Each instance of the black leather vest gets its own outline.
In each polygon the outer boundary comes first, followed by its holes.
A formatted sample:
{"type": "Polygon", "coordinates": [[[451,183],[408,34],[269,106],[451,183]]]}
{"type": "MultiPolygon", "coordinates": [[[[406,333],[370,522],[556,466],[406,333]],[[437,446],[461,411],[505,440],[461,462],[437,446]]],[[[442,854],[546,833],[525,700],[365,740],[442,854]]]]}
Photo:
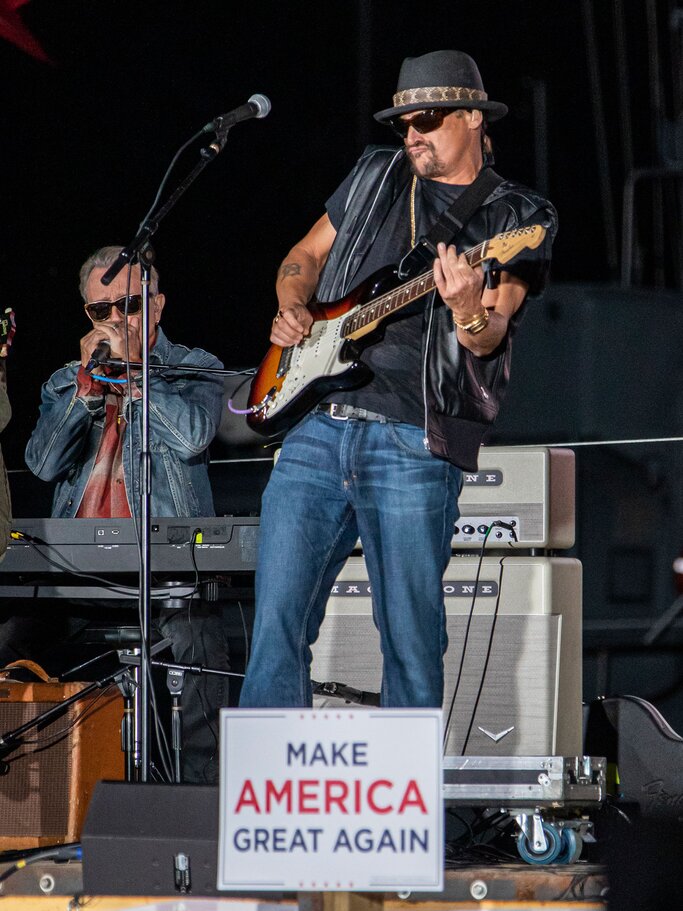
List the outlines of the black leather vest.
{"type": "MultiPolygon", "coordinates": [[[[426,438],[431,452],[466,470],[476,470],[479,445],[496,418],[508,384],[512,339],[523,315],[524,303],[512,318],[505,338],[493,353],[479,358],[458,343],[450,312],[434,291],[425,308],[422,351],[426,438]]],[[[356,165],[343,219],[319,281],[315,296],[321,301],[335,301],[353,289],[355,276],[381,228],[388,210],[412,177],[404,149],[369,147],[356,165]]],[[[490,195],[465,226],[457,240],[459,249],[466,249],[496,234],[525,224],[542,223],[548,226],[546,245],[549,252],[557,227],[555,208],[538,194],[517,183],[505,180],[490,195]]],[[[548,251],[545,268],[531,279],[530,292],[536,294],[542,290],[549,261],[548,251]]]]}

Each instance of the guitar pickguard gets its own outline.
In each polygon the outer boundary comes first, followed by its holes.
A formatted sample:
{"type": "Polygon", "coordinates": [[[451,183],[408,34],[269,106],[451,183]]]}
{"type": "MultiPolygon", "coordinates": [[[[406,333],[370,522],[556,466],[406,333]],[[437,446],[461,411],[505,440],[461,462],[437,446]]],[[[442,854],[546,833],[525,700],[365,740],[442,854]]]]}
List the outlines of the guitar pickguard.
{"type": "Polygon", "coordinates": [[[348,313],[331,320],[319,320],[313,323],[310,335],[299,344],[282,350],[275,378],[281,381],[279,388],[265,404],[262,411],[263,419],[272,421],[282,410],[290,408],[300,395],[320,381],[326,379],[330,380],[333,388],[340,388],[338,384],[334,384],[334,379],[348,373],[349,369],[353,367],[355,347],[341,337],[341,326],[348,313]]]}

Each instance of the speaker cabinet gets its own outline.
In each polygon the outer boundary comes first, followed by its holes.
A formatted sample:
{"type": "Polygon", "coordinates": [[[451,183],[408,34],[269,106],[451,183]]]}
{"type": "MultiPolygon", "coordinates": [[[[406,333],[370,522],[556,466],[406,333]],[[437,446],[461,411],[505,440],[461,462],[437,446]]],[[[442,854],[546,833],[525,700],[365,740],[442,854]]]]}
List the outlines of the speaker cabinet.
{"type": "MultiPolygon", "coordinates": [[[[96,788],[82,832],[83,864],[83,892],[92,895],[172,896],[179,894],[190,896],[230,896],[243,899],[251,895],[262,899],[264,894],[252,891],[230,892],[217,890],[217,874],[219,819],[219,788],[214,786],[175,784],[100,782],[96,788]]],[[[285,897],[284,893],[270,892],[269,903],[250,902],[249,907],[268,908],[285,897]]],[[[182,904],[171,902],[162,906],[180,908],[182,904]]],[[[235,905],[235,909],[247,907],[243,902],[235,905]]],[[[209,903],[206,909],[219,907],[216,903],[209,903]]]]}
{"type": "Polygon", "coordinates": [[[216,895],[219,788],[196,785],[170,785],[147,783],[100,782],[95,791],[82,832],[83,862],[83,886],[85,894],[114,895],[173,895],[180,892],[207,896],[216,895]]]}
{"type": "MultiPolygon", "coordinates": [[[[124,768],[120,729],[123,712],[123,702],[119,692],[93,695],[68,707],[65,712],[43,728],[32,728],[24,736],[22,745],[4,757],[8,767],[0,789],[0,850],[21,849],[77,841],[95,783],[102,778],[123,778],[124,768]]],[[[21,683],[0,678],[0,733],[5,735],[86,686],[80,683],[21,683]]]]}
{"type": "MultiPolygon", "coordinates": [[[[463,649],[479,561],[478,557],[454,555],[443,578],[449,643],[445,659],[444,721],[456,694],[446,745],[445,755],[580,755],[582,751],[581,614],[581,564],[570,558],[518,557],[483,558],[464,656],[463,649]],[[460,684],[454,692],[461,662],[460,684]]],[[[319,637],[313,648],[312,676],[315,681],[341,683],[359,690],[379,692],[381,685],[381,657],[378,634],[372,619],[371,593],[363,558],[349,558],[333,589],[319,637]]],[[[340,706],[338,698],[316,697],[317,707],[340,706]]]]}

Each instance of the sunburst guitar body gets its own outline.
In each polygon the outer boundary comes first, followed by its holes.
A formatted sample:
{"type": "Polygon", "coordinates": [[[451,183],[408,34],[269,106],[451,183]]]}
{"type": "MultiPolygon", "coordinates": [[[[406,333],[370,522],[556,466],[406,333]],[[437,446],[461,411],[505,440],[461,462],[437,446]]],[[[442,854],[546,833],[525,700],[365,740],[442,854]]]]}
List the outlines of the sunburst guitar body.
{"type": "MultiPolygon", "coordinates": [[[[266,436],[278,435],[297,423],[305,414],[332,392],[362,386],[371,374],[359,358],[362,348],[378,341],[385,318],[435,289],[434,274],[431,270],[400,284],[397,268],[388,267],[373,275],[340,300],[330,303],[311,302],[309,306],[314,320],[309,335],[297,345],[286,347],[271,345],[251,384],[247,421],[251,428],[266,436]]],[[[465,255],[473,267],[486,260],[494,260],[503,265],[525,248],[535,249],[543,240],[547,229],[541,225],[532,225],[499,234],[466,251],[465,255]]]]}

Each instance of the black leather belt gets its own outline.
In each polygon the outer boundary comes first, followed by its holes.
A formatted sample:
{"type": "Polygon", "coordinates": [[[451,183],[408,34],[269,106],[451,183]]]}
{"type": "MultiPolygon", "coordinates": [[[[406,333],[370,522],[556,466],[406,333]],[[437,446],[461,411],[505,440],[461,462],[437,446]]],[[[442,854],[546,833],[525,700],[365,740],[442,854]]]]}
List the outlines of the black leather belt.
{"type": "Polygon", "coordinates": [[[358,408],[347,404],[329,403],[324,403],[317,406],[315,410],[317,412],[324,413],[336,420],[344,420],[353,419],[363,421],[373,421],[383,423],[394,422],[385,416],[368,410],[363,408],[358,408]]]}

